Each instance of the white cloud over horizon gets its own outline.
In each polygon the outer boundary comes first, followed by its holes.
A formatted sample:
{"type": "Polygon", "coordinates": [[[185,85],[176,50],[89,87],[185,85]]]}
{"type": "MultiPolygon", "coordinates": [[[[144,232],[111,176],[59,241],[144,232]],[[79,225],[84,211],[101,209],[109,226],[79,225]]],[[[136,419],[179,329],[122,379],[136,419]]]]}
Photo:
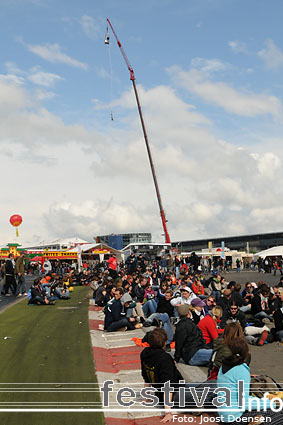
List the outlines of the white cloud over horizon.
{"type": "Polygon", "coordinates": [[[265,40],[265,48],[264,48],[258,52],[258,55],[260,59],[262,59],[268,69],[279,69],[283,67],[283,50],[282,50],[278,47],[277,47],[272,39],[269,39],[265,40]]]}
{"type": "Polygon", "coordinates": [[[202,69],[200,70],[193,67],[186,71],[178,66],[173,66],[167,69],[175,84],[198,96],[206,102],[222,108],[227,112],[241,116],[252,117],[269,114],[276,120],[282,121],[283,115],[283,105],[281,100],[274,95],[260,94],[250,92],[242,90],[238,90],[224,82],[219,81],[215,82],[211,79],[209,74],[202,69]]]}
{"type": "MultiPolygon", "coordinates": [[[[20,183],[27,189],[14,198],[8,192],[3,198],[2,215],[9,217],[13,212],[22,213],[24,220],[21,230],[23,241],[36,242],[37,238],[48,240],[72,235],[91,240],[96,234],[142,231],[151,231],[155,241],[162,241],[162,228],[153,184],[133,93],[131,89],[124,91],[110,106],[123,111],[124,120],[121,126],[104,128],[103,133],[79,123],[66,124],[60,116],[42,106],[39,92],[35,93],[22,85],[8,79],[0,78],[0,139],[3,174],[9,173],[9,187],[13,194],[20,183]]],[[[234,145],[228,138],[219,138],[217,124],[211,116],[200,111],[192,101],[188,103],[178,92],[179,84],[202,99],[213,102],[231,114],[249,116],[266,115],[277,117],[282,105],[278,99],[255,93],[241,93],[223,81],[213,82],[211,75],[227,69],[228,65],[215,60],[207,61],[197,58],[193,63],[199,68],[184,71],[180,68],[169,69],[174,85],[158,85],[148,89],[138,86],[167,219],[169,232],[172,240],[188,239],[260,232],[264,225],[265,231],[274,231],[280,227],[282,188],[276,183],[282,180],[283,140],[262,134],[251,148],[234,145]]],[[[37,83],[43,88],[48,88],[62,78],[58,75],[35,69],[33,75],[39,74],[37,83]]],[[[11,230],[8,225],[3,227],[2,238],[9,240],[11,230]]],[[[109,107],[98,102],[97,111],[109,107]]],[[[42,96],[49,94],[43,90],[42,96]]]]}
{"type": "Polygon", "coordinates": [[[63,52],[61,47],[59,43],[55,43],[35,44],[35,45],[22,42],[27,48],[31,52],[43,59],[49,62],[54,63],[59,63],[69,65],[73,67],[83,69],[81,70],[87,71],[88,67],[87,63],[78,60],[74,58],[63,52]]]}

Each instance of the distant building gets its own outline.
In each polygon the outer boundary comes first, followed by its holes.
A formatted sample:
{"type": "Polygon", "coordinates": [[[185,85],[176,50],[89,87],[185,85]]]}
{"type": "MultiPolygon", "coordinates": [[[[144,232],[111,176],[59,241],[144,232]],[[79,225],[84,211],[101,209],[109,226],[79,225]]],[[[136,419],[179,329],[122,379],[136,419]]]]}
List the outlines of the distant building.
{"type": "Polygon", "coordinates": [[[255,253],[269,248],[275,246],[283,245],[283,232],[275,232],[273,233],[268,233],[249,235],[227,237],[223,237],[203,239],[195,240],[177,241],[172,243],[172,247],[176,248],[180,252],[185,252],[200,251],[207,248],[211,242],[211,248],[216,247],[220,247],[223,240],[226,248],[227,246],[230,250],[247,251],[245,252],[255,253]]]}
{"type": "Polygon", "coordinates": [[[45,249],[52,250],[68,250],[78,245],[79,244],[81,245],[89,243],[89,242],[79,238],[75,237],[71,238],[59,239],[49,242],[43,242],[45,241],[32,245],[27,246],[23,247],[26,249],[33,250],[42,250],[40,249],[47,250],[45,249]]]}
{"type": "Polygon", "coordinates": [[[120,250],[130,244],[139,243],[151,243],[152,241],[152,237],[151,233],[128,233],[124,234],[112,234],[108,235],[98,236],[93,239],[95,239],[97,243],[104,243],[116,249],[120,250]]]}

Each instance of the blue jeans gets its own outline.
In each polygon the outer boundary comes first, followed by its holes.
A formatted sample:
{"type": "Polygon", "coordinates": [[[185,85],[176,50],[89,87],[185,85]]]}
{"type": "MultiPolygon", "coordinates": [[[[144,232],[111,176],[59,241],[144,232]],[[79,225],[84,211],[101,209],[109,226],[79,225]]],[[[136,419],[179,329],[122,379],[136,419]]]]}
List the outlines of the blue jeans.
{"type": "Polygon", "coordinates": [[[178,279],[180,272],[180,266],[176,266],[175,273],[176,271],[176,278],[178,279]]]}
{"type": "Polygon", "coordinates": [[[152,314],[156,312],[157,306],[157,302],[153,299],[148,301],[142,306],[143,311],[145,316],[148,316],[148,314],[152,314]]]}
{"type": "Polygon", "coordinates": [[[188,364],[194,366],[207,366],[211,357],[213,349],[199,349],[193,356],[189,361],[188,364]]]}
{"type": "Polygon", "coordinates": [[[217,302],[218,300],[221,296],[221,291],[216,290],[215,292],[214,290],[212,291],[210,296],[213,296],[214,297],[217,302]]]}
{"type": "Polygon", "coordinates": [[[59,297],[60,298],[64,298],[69,297],[69,290],[65,290],[65,294],[63,295],[61,290],[58,288],[56,288],[55,291],[54,295],[59,297]]]}
{"type": "Polygon", "coordinates": [[[173,340],[173,332],[169,317],[167,313],[154,313],[150,315],[147,320],[148,322],[152,322],[154,318],[156,318],[161,321],[162,321],[165,332],[166,331],[168,339],[167,340],[167,344],[170,344],[173,340]]]}
{"type": "Polygon", "coordinates": [[[276,334],[276,335],[281,342],[283,342],[283,330],[279,330],[281,331],[277,331],[276,334]]]}
{"type": "Polygon", "coordinates": [[[267,314],[265,311],[262,311],[257,313],[253,316],[256,318],[260,319],[267,318],[272,321],[273,321],[273,317],[272,316],[267,314]]]}
{"type": "Polygon", "coordinates": [[[127,327],[127,330],[133,330],[135,329],[134,325],[125,318],[123,318],[118,321],[114,322],[111,323],[106,330],[108,332],[113,332],[120,328],[127,327]]]}
{"type": "Polygon", "coordinates": [[[18,276],[18,283],[17,292],[22,294],[27,292],[26,291],[25,277],[22,273],[21,276],[18,276]]]}
{"type": "Polygon", "coordinates": [[[247,305],[245,306],[243,306],[239,308],[239,310],[243,311],[244,313],[250,311],[251,310],[251,306],[247,305]]]}

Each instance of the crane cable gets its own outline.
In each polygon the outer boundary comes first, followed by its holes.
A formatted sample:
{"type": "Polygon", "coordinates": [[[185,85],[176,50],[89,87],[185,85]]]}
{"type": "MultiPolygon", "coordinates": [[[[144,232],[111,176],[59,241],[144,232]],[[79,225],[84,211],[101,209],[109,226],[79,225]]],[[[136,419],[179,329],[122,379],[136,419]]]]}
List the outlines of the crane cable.
{"type": "Polygon", "coordinates": [[[108,45],[109,58],[110,70],[110,104],[111,108],[110,115],[111,121],[114,121],[112,110],[112,97],[113,99],[112,90],[112,83],[113,79],[112,74],[113,76],[112,67],[112,62],[110,46],[110,37],[108,34],[108,25],[106,29],[105,40],[105,44],[108,45]]]}

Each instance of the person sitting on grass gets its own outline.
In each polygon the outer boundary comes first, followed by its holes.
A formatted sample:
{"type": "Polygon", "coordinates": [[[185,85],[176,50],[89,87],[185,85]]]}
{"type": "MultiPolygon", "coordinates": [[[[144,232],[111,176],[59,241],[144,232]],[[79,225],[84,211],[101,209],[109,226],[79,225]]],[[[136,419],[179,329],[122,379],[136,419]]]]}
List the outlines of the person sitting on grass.
{"type": "Polygon", "coordinates": [[[41,305],[51,305],[56,303],[52,300],[52,298],[49,298],[46,293],[41,287],[40,283],[41,279],[40,278],[36,278],[33,283],[30,290],[30,298],[28,302],[28,304],[41,305]]]}
{"type": "Polygon", "coordinates": [[[58,299],[63,299],[67,300],[70,299],[68,287],[65,283],[64,280],[60,280],[56,282],[58,283],[57,284],[54,290],[54,296],[60,298],[58,299]]]}

